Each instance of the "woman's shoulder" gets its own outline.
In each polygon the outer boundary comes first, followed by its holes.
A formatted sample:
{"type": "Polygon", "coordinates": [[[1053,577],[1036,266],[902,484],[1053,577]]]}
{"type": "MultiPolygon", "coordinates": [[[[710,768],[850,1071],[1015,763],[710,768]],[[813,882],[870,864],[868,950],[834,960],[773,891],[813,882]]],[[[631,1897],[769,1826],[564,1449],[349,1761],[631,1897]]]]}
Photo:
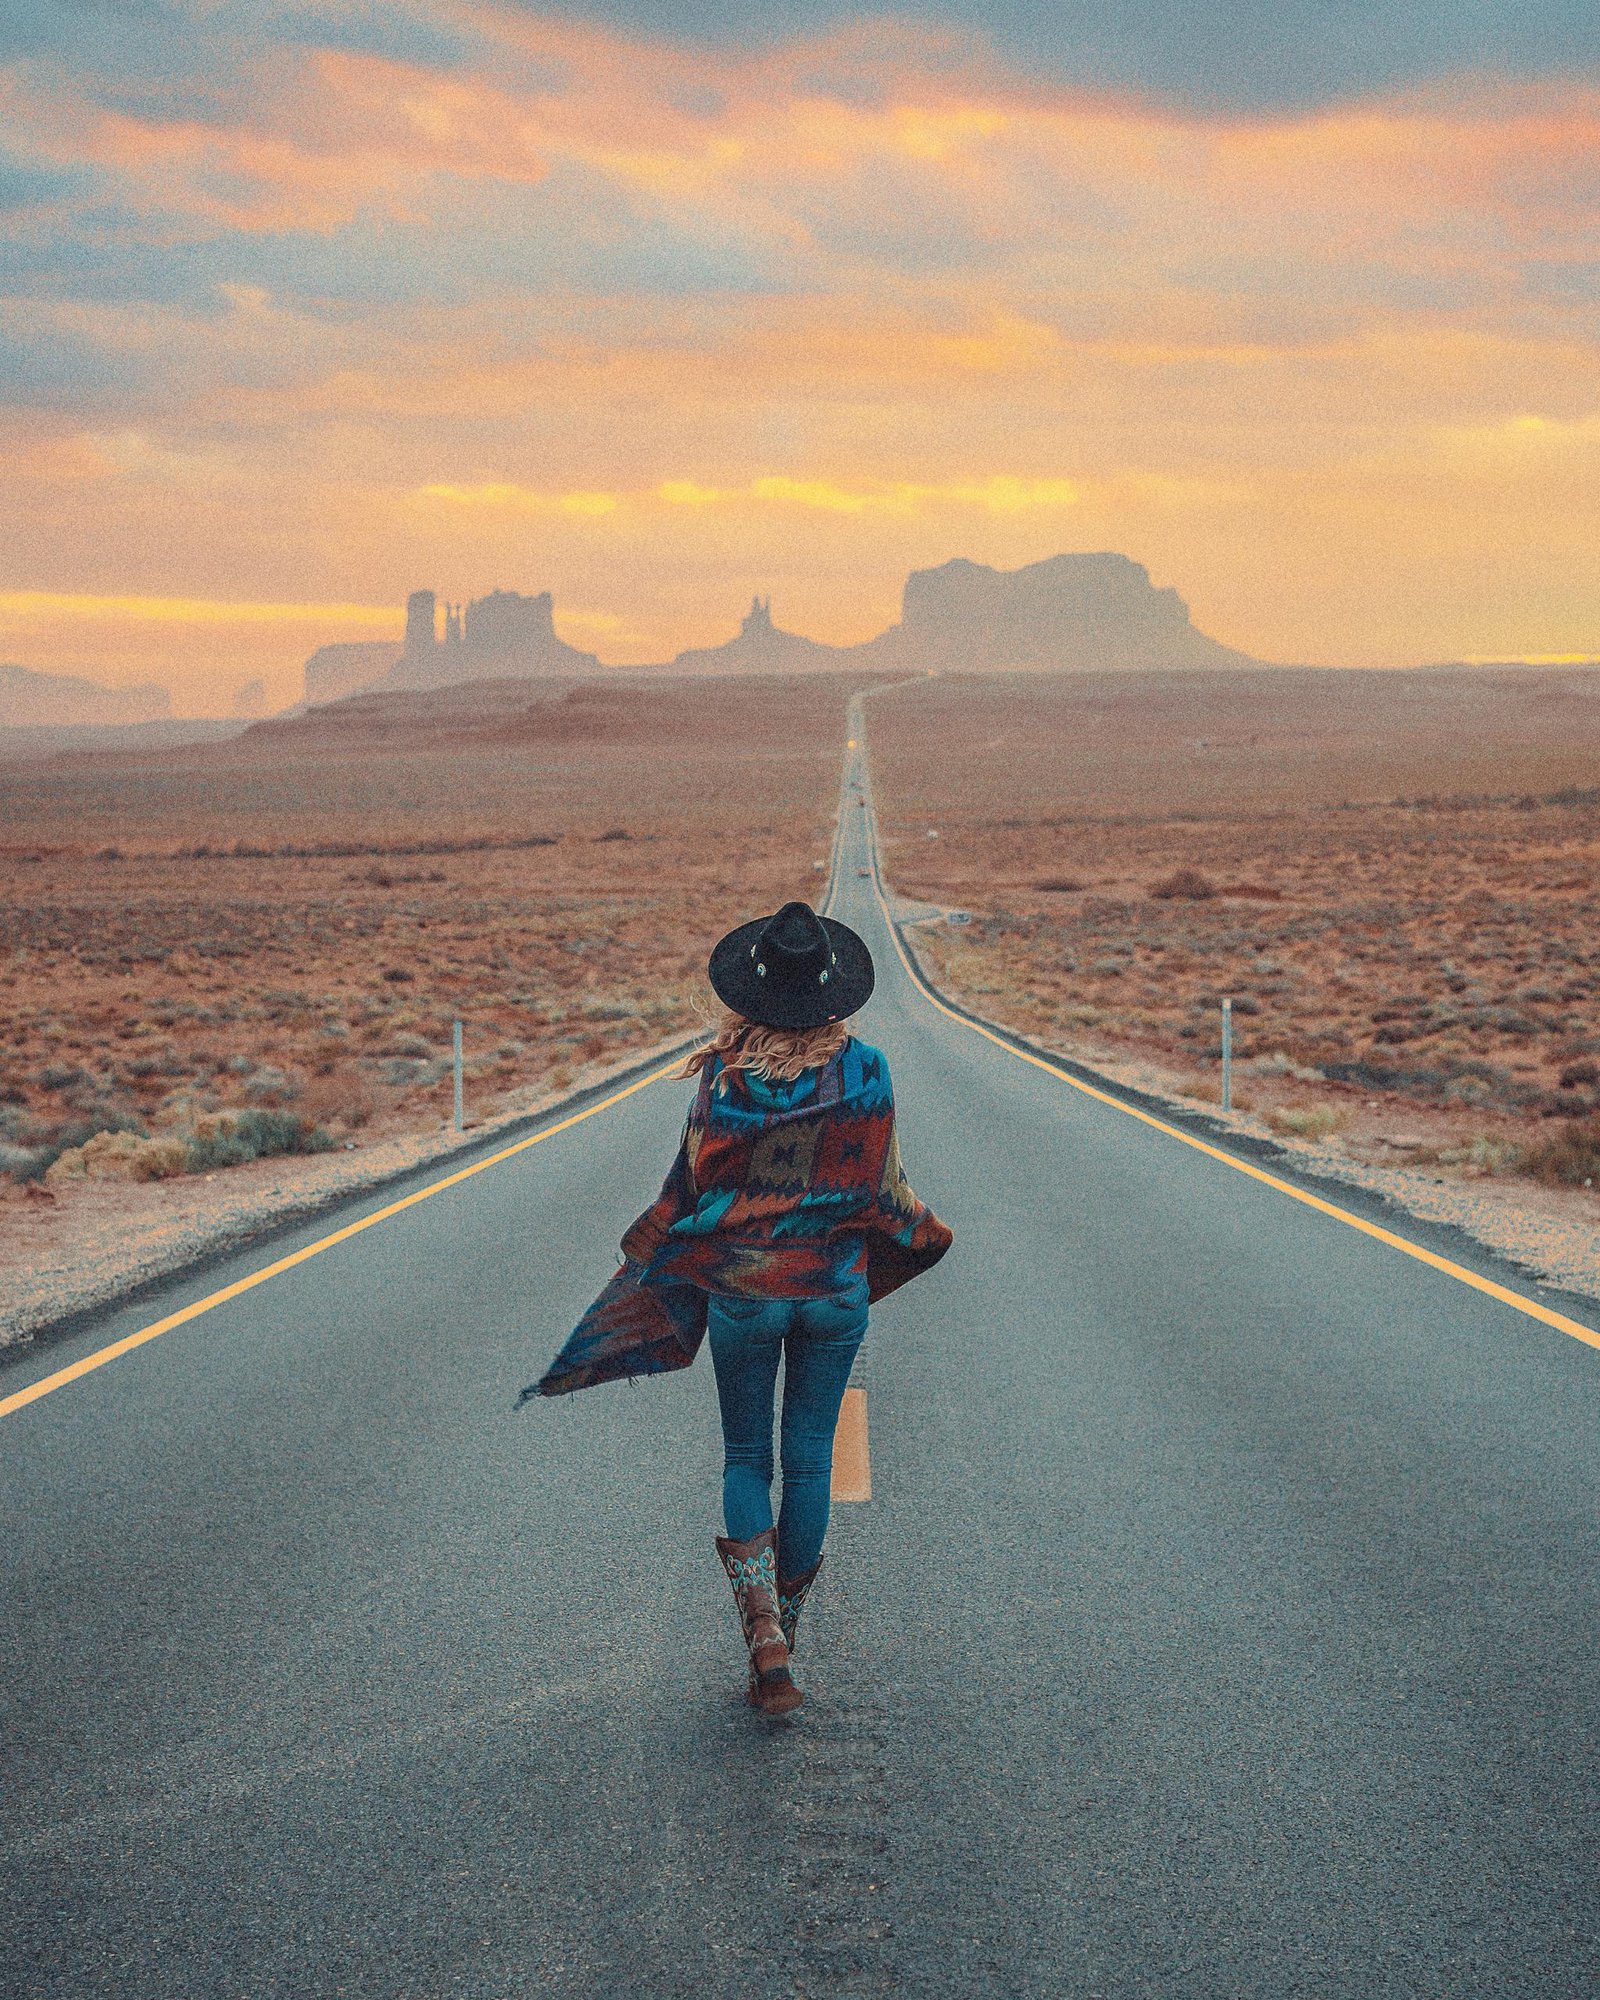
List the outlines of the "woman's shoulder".
{"type": "Polygon", "coordinates": [[[889,1065],[882,1051],[862,1038],[852,1035],[843,1050],[841,1059],[845,1069],[847,1087],[892,1089],[889,1065]]]}

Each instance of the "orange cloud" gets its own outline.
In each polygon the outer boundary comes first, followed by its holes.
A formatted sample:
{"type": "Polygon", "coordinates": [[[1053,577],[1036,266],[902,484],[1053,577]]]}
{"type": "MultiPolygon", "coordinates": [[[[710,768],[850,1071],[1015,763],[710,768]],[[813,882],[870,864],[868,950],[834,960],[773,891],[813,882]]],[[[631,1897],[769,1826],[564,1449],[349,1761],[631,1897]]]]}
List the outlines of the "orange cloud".
{"type": "Polygon", "coordinates": [[[848,487],[830,480],[770,476],[758,477],[740,489],[708,488],[686,480],[665,480],[656,489],[657,496],[671,506],[698,508],[747,506],[752,500],[847,516],[880,513],[911,515],[936,507],[969,507],[1000,515],[1021,513],[1036,508],[1061,508],[1076,505],[1081,495],[1075,482],[1063,479],[1028,479],[999,474],[982,481],[935,484],[900,482],[848,487]]]}
{"type": "Polygon", "coordinates": [[[495,482],[476,486],[433,484],[421,487],[418,498],[443,502],[452,507],[470,510],[512,510],[530,513],[558,513],[587,518],[599,518],[614,513],[618,504],[617,496],[607,492],[583,491],[549,494],[508,482],[495,482]]]}

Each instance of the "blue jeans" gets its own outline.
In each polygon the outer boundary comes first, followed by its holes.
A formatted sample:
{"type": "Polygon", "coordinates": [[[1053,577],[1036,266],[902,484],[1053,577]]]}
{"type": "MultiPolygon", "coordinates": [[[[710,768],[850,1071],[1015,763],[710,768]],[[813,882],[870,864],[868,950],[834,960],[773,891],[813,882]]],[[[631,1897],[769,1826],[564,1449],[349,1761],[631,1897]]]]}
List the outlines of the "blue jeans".
{"type": "Polygon", "coordinates": [[[786,1360],[781,1428],[782,1500],[778,1526],[777,1572],[786,1579],[805,1573],[819,1558],[828,1522],[834,1433],[853,1362],[868,1325],[867,1288],[864,1276],[849,1290],[830,1298],[762,1299],[709,1295],[708,1336],[717,1382],[725,1449],[723,1500],[727,1535],[743,1541],[772,1527],[773,1432],[775,1389],[780,1353],[786,1360]]]}

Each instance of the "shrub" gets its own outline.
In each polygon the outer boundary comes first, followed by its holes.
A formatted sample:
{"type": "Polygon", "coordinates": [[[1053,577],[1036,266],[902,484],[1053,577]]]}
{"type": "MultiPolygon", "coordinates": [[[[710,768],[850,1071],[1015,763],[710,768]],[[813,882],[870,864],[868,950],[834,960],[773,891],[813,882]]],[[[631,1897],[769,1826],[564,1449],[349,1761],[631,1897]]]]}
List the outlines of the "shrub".
{"type": "Polygon", "coordinates": [[[1521,1171],[1547,1184],[1580,1187],[1593,1185],[1600,1180],[1600,1115],[1567,1123],[1561,1132],[1530,1147],[1521,1155],[1521,1171]]]}
{"type": "Polygon", "coordinates": [[[415,976],[413,972],[407,969],[398,967],[392,967],[384,970],[382,976],[383,980],[391,984],[410,983],[414,981],[415,976]]]}
{"type": "Polygon", "coordinates": [[[187,1170],[188,1149],[184,1140],[173,1133],[148,1137],[129,1131],[99,1132],[81,1145],[63,1151],[50,1167],[44,1178],[52,1185],[68,1179],[82,1178],[142,1182],[176,1177],[187,1170]]]}
{"type": "Polygon", "coordinates": [[[5,1120],[0,1132],[9,1143],[0,1148],[0,1170],[23,1182],[44,1179],[59,1157],[78,1150],[101,1134],[128,1133],[143,1136],[146,1127],[134,1114],[112,1107],[100,1107],[86,1115],[57,1124],[24,1113],[5,1120]]]}
{"type": "Polygon", "coordinates": [[[1267,1122],[1272,1130],[1281,1135],[1292,1135],[1315,1140],[1326,1139],[1339,1129],[1344,1122],[1342,1111],[1332,1106],[1279,1107],[1268,1112],[1267,1122]]]}
{"type": "Polygon", "coordinates": [[[262,1065],[250,1076],[243,1087],[247,1095],[259,1101],[278,1099],[290,1101],[299,1095],[298,1082],[275,1065],[262,1065]]]}
{"type": "Polygon", "coordinates": [[[1279,1048],[1251,1058],[1246,1066],[1257,1075],[1287,1077],[1306,1083],[1323,1081],[1322,1069],[1297,1063],[1286,1051],[1279,1048]]]}
{"type": "Polygon", "coordinates": [[[1039,892],[1069,894],[1082,892],[1087,885],[1079,879],[1069,876],[1049,876],[1036,880],[1033,886],[1039,892]]]}
{"type": "Polygon", "coordinates": [[[326,1151],[332,1143],[327,1133],[297,1113],[281,1109],[253,1108],[239,1111],[221,1111],[198,1119],[188,1139],[188,1171],[197,1172],[234,1164],[269,1155],[326,1151]]]}
{"type": "Polygon", "coordinates": [[[35,1081],[42,1088],[50,1090],[63,1090],[87,1080],[87,1074],[79,1065],[51,1063],[43,1066],[35,1075],[35,1081]]]}
{"type": "Polygon", "coordinates": [[[431,1083],[444,1073],[448,1066],[442,1059],[436,1060],[407,1057],[385,1057],[377,1063],[378,1076],[383,1083],[391,1088],[405,1089],[414,1085],[431,1083]]]}
{"type": "Polygon", "coordinates": [[[1494,1175],[1518,1165],[1521,1157],[1520,1148],[1512,1141],[1497,1134],[1478,1134],[1466,1146],[1441,1152],[1440,1158],[1443,1163],[1458,1165],[1473,1174],[1494,1175]]]}
{"type": "Polygon", "coordinates": [[[417,1060],[428,1060],[433,1058],[436,1052],[432,1043],[422,1035],[411,1032],[403,1032],[392,1036],[384,1048],[385,1054],[417,1060]]]}
{"type": "Polygon", "coordinates": [[[1149,894],[1154,898],[1168,900],[1205,900],[1214,897],[1217,892],[1213,883],[1196,868],[1183,867],[1150,886],[1149,894]]]}

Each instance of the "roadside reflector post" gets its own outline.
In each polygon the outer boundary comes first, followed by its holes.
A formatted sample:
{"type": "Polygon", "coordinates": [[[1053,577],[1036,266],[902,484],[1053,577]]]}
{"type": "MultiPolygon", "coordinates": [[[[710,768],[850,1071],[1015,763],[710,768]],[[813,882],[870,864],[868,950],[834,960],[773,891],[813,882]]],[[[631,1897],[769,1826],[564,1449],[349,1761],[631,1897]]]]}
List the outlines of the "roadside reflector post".
{"type": "Polygon", "coordinates": [[[1222,1016],[1221,1050],[1222,1070],[1221,1093],[1221,1108],[1224,1113],[1231,1113],[1232,1055],[1232,1003],[1230,997],[1224,997],[1221,1002],[1222,1016]]]}
{"type": "Polygon", "coordinates": [[[454,1125],[456,1130],[463,1130],[463,1031],[461,1019],[455,1019],[453,1023],[453,1101],[454,1125]]]}

